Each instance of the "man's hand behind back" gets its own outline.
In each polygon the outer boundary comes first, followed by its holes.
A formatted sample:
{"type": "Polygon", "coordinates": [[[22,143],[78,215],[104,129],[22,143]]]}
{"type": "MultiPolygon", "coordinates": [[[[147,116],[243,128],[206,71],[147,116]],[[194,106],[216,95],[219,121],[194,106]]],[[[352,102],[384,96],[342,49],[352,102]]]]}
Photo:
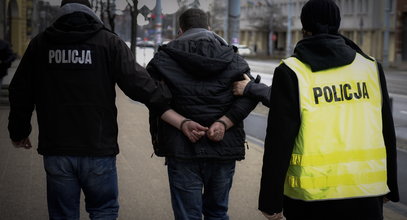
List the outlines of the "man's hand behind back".
{"type": "Polygon", "coordinates": [[[210,127],[207,133],[208,138],[213,141],[217,142],[223,140],[223,139],[226,129],[225,125],[220,122],[216,121],[210,127]]]}
{"type": "Polygon", "coordinates": [[[28,149],[32,148],[32,146],[29,138],[28,137],[20,141],[15,142],[13,141],[12,143],[14,147],[19,148],[23,148],[28,149]]]}
{"type": "Polygon", "coordinates": [[[187,120],[189,121],[184,122],[182,126],[181,125],[181,129],[185,136],[188,137],[189,140],[194,143],[196,142],[205,135],[208,128],[203,126],[196,122],[191,120],[187,120]]]}

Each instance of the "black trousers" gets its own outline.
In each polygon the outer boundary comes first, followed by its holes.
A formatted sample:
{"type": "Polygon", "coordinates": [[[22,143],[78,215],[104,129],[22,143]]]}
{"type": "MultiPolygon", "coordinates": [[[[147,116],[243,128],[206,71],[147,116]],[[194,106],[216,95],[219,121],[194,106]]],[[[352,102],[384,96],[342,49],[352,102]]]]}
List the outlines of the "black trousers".
{"type": "Polygon", "coordinates": [[[375,197],[348,199],[334,200],[314,201],[310,202],[292,199],[285,196],[284,199],[284,215],[287,220],[358,220],[383,220],[383,196],[375,197]]]}

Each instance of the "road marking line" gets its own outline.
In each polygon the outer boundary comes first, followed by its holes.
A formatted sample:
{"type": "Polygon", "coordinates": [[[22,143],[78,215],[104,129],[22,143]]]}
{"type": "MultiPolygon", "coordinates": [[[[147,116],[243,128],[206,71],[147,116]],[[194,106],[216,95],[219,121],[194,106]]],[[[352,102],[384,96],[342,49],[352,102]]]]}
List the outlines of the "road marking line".
{"type": "Polygon", "coordinates": [[[389,93],[389,96],[395,98],[393,97],[400,98],[407,99],[407,95],[403,95],[399,94],[389,93]]]}
{"type": "Polygon", "coordinates": [[[405,114],[407,114],[407,111],[400,111],[400,113],[405,114]]]}

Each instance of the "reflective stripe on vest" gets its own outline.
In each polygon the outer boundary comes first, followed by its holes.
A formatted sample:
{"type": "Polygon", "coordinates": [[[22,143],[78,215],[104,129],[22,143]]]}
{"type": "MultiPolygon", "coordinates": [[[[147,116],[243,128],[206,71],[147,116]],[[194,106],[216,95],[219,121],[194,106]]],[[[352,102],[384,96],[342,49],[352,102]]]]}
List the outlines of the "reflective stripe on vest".
{"type": "Polygon", "coordinates": [[[296,140],[285,183],[284,194],[289,197],[302,200],[323,200],[374,196],[386,194],[389,190],[386,183],[387,179],[386,166],[386,152],[382,132],[382,118],[381,114],[382,98],[378,72],[376,63],[369,60],[358,54],[352,64],[344,66],[316,72],[312,72],[309,66],[293,57],[283,60],[286,65],[295,72],[298,79],[299,89],[301,120],[301,126],[296,140]]]}

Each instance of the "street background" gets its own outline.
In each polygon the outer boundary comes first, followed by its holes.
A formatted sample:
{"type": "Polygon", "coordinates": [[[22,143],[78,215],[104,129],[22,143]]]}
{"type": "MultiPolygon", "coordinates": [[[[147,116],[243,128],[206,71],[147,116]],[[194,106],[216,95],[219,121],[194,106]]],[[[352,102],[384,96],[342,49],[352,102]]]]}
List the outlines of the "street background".
{"type": "MultiPolygon", "coordinates": [[[[117,98],[119,133],[119,143],[121,151],[117,158],[119,182],[120,205],[119,220],[168,220],[173,219],[166,168],[163,158],[152,156],[153,150],[148,129],[148,111],[145,106],[126,97],[121,91],[117,88],[117,98]]],[[[17,220],[40,220],[48,218],[47,210],[45,173],[42,162],[42,157],[38,155],[35,148],[28,150],[14,148],[9,140],[7,128],[9,107],[3,97],[3,104],[0,105],[0,219],[17,220]]],[[[231,220],[260,220],[265,219],[257,209],[257,203],[260,181],[264,139],[257,138],[259,131],[251,131],[252,127],[260,128],[265,125],[266,115],[268,110],[260,103],[253,113],[245,120],[245,124],[249,147],[246,152],[246,159],[237,163],[236,172],[230,196],[229,213],[231,220]],[[252,118],[257,116],[261,118],[259,124],[252,118]]],[[[273,71],[278,62],[277,60],[271,61],[249,59],[249,64],[254,74],[262,74],[262,81],[271,85],[272,74],[268,73],[273,71]]],[[[390,203],[384,207],[385,220],[407,220],[407,206],[402,203],[390,203]]],[[[142,64],[150,59],[153,53],[150,49],[138,48],[139,52],[136,60],[142,64]]],[[[32,143],[36,146],[38,133],[35,112],[32,121],[33,131],[30,136],[32,143]]],[[[405,194],[407,176],[405,172],[400,178],[399,188],[403,192],[402,199],[405,194]]],[[[5,84],[9,83],[18,64],[16,60],[5,80],[5,84]]],[[[81,204],[81,219],[89,219],[85,210],[82,195],[81,204]]],[[[406,172],[407,156],[399,166],[399,171],[406,172]]],[[[407,72],[403,72],[403,76],[407,76],[407,72]]],[[[3,95],[8,93],[4,89],[3,95]]]]}
{"type": "MultiPolygon", "coordinates": [[[[264,84],[271,85],[275,67],[279,64],[281,58],[291,55],[296,43],[302,39],[300,13],[306,0],[90,0],[97,15],[101,17],[107,27],[118,34],[128,45],[135,54],[138,62],[144,66],[149,62],[158,46],[177,37],[179,28],[177,20],[182,11],[188,8],[200,8],[208,12],[211,30],[223,37],[227,42],[239,48],[239,53],[247,58],[253,76],[260,75],[264,84]]],[[[392,101],[392,108],[397,136],[399,185],[401,198],[400,203],[386,203],[385,208],[385,220],[407,220],[407,0],[335,0],[341,11],[341,22],[340,33],[357,43],[365,53],[374,57],[384,64],[388,88],[392,101]]],[[[125,97],[119,89],[117,95],[120,153],[117,158],[121,204],[119,220],[162,220],[173,219],[166,169],[163,159],[152,155],[153,151],[148,130],[148,113],[146,107],[125,97]]],[[[16,60],[4,81],[5,86],[0,94],[0,220],[47,219],[45,175],[42,163],[42,157],[34,150],[15,149],[10,142],[7,129],[9,108],[7,87],[13,76],[20,60],[16,60]]],[[[265,219],[257,209],[257,201],[261,171],[264,137],[266,132],[268,108],[260,104],[245,120],[245,128],[250,147],[245,160],[237,163],[236,173],[230,197],[230,208],[229,213],[232,220],[265,219]]],[[[30,40],[51,24],[60,4],[61,0],[0,0],[0,38],[10,42],[15,53],[21,58],[30,40]]],[[[35,147],[38,133],[35,114],[32,121],[33,131],[30,137],[35,147]]],[[[88,219],[82,202],[81,219],[88,219]]]]}
{"type": "MultiPolygon", "coordinates": [[[[119,115],[119,143],[122,150],[117,159],[119,182],[120,204],[119,219],[126,220],[132,219],[139,220],[169,220],[173,218],[170,202],[170,197],[166,169],[163,159],[155,156],[151,157],[153,151],[148,131],[148,112],[145,106],[135,103],[124,96],[122,92],[118,91],[117,103],[119,115]]],[[[8,108],[0,108],[0,142],[1,146],[0,151],[0,219],[20,220],[39,219],[47,219],[45,170],[43,170],[42,159],[35,150],[16,149],[11,145],[6,128],[8,108]]],[[[261,170],[263,147],[250,143],[245,160],[237,163],[236,173],[230,197],[230,207],[229,212],[231,220],[265,219],[257,209],[257,202],[261,170]]],[[[403,220],[407,218],[391,208],[385,208],[386,220],[403,220]]],[[[33,132],[30,137],[35,146],[37,142],[37,133],[35,119],[33,119],[33,132]]],[[[82,202],[81,219],[89,219],[83,207],[83,198],[82,202]]]]}

